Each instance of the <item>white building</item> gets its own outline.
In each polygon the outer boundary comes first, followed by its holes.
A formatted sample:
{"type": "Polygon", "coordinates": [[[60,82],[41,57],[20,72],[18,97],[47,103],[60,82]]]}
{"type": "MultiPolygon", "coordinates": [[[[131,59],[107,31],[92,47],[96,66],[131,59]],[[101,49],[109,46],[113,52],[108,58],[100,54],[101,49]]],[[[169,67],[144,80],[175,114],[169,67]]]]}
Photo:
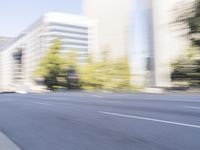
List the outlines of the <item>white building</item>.
{"type": "Polygon", "coordinates": [[[127,56],[128,52],[128,44],[129,46],[128,38],[130,23],[131,12],[132,4],[132,0],[84,0],[84,11],[85,15],[91,18],[99,20],[98,21],[98,30],[99,47],[101,51],[102,51],[106,50],[110,52],[110,57],[115,59],[116,58],[120,58],[124,56],[127,56]]]}
{"type": "Polygon", "coordinates": [[[184,9],[184,5],[188,5],[189,6],[193,0],[170,0],[164,1],[156,0],[152,0],[151,6],[152,8],[153,36],[153,47],[154,51],[152,56],[154,60],[154,84],[157,86],[162,87],[171,86],[171,70],[172,72],[171,64],[175,62],[179,56],[183,55],[190,45],[190,41],[186,38],[188,37],[182,36],[187,32],[187,28],[186,30],[181,30],[179,26],[178,28],[174,23],[176,19],[177,15],[176,16],[177,9],[184,9]]]}
{"type": "Polygon", "coordinates": [[[96,25],[96,21],[89,19],[86,17],[56,12],[53,13],[48,13],[43,16],[33,24],[19,36],[10,44],[3,48],[0,54],[1,59],[0,77],[0,89],[2,90],[31,89],[35,84],[33,78],[33,74],[40,60],[48,50],[54,40],[58,38],[62,41],[62,49],[59,51],[66,53],[72,50],[76,50],[78,55],[78,63],[85,63],[88,55],[92,49],[94,52],[97,48],[97,41],[96,37],[97,32],[96,25]]]}
{"type": "Polygon", "coordinates": [[[7,44],[13,40],[13,38],[9,37],[0,37],[0,49],[1,49],[7,44]]]}
{"type": "Polygon", "coordinates": [[[99,45],[100,49],[107,49],[110,53],[113,58],[119,58],[127,54],[130,60],[130,65],[133,75],[134,84],[143,85],[155,86],[160,87],[166,87],[171,86],[171,63],[181,54],[187,49],[189,43],[186,38],[180,36],[182,31],[174,29],[172,24],[174,17],[174,9],[178,6],[176,5],[181,5],[184,0],[84,0],[85,15],[92,17],[98,20],[99,36],[99,45]],[[150,63],[148,66],[148,59],[150,63]]]}

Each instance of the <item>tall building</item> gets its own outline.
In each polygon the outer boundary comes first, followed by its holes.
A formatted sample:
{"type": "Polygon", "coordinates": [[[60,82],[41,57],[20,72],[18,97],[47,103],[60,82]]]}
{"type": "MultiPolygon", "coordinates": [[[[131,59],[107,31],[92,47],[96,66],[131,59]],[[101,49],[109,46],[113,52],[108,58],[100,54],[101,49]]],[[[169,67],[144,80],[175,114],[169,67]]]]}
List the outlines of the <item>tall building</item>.
{"type": "MultiPolygon", "coordinates": [[[[0,37],[0,82],[1,82],[1,75],[3,71],[1,68],[2,68],[2,64],[1,55],[1,51],[3,48],[4,47],[8,44],[13,40],[14,40],[14,38],[6,37],[0,37]]],[[[1,84],[1,83],[0,83],[0,84],[1,84]]]]}
{"type": "MultiPolygon", "coordinates": [[[[180,9],[180,7],[184,7],[183,5],[187,1],[183,0],[170,0],[164,1],[156,0],[152,0],[151,3],[152,18],[152,22],[153,52],[151,56],[152,56],[154,65],[153,79],[154,85],[158,86],[159,87],[168,87],[172,86],[171,79],[171,73],[172,69],[171,65],[176,61],[176,59],[186,51],[190,44],[189,39],[188,41],[187,37],[183,36],[186,32],[188,30],[182,30],[174,23],[176,19],[177,15],[176,16],[177,9],[180,9]]],[[[187,0],[188,4],[193,1],[194,0],[187,0]]]]}
{"type": "Polygon", "coordinates": [[[99,47],[100,51],[108,50],[111,54],[110,57],[116,59],[114,58],[119,58],[124,56],[127,55],[128,51],[128,37],[130,24],[130,20],[132,0],[84,0],[84,11],[85,15],[91,18],[99,20],[98,21],[98,35],[99,47]]]}
{"type": "Polygon", "coordinates": [[[1,59],[0,82],[0,88],[3,90],[10,90],[23,89],[25,90],[30,89],[35,86],[35,82],[33,78],[33,74],[37,67],[41,59],[47,52],[55,39],[59,38],[62,44],[62,48],[60,50],[61,54],[69,52],[72,50],[77,50],[78,60],[76,60],[80,63],[85,63],[87,59],[90,50],[94,50],[97,49],[96,28],[96,21],[89,19],[86,17],[56,12],[52,13],[48,13],[44,15],[35,22],[20,35],[11,43],[2,49],[0,55],[1,59]]]}
{"type": "Polygon", "coordinates": [[[0,49],[1,49],[7,44],[11,42],[14,38],[8,37],[0,37],[0,49]]]}
{"type": "Polygon", "coordinates": [[[175,14],[174,10],[176,6],[181,4],[184,0],[169,0],[165,1],[159,0],[84,0],[85,15],[98,20],[98,27],[99,51],[105,49],[109,51],[112,58],[119,58],[123,56],[128,56],[129,58],[130,66],[133,77],[133,83],[143,86],[147,86],[166,87],[171,86],[171,64],[176,58],[188,48],[188,40],[180,35],[182,31],[172,28],[172,24],[175,14]]]}
{"type": "MultiPolygon", "coordinates": [[[[108,51],[109,58],[112,60],[119,59],[125,57],[129,57],[130,64],[132,76],[134,76],[134,85],[137,81],[137,84],[143,84],[143,78],[145,77],[141,76],[141,71],[143,76],[143,73],[144,74],[142,69],[136,65],[135,64],[136,61],[133,60],[135,56],[135,58],[139,55],[140,51],[138,50],[133,57],[132,52],[134,50],[129,47],[133,47],[134,36],[132,35],[135,31],[132,29],[134,14],[133,9],[136,3],[132,0],[84,0],[84,11],[85,15],[89,17],[97,20],[98,26],[98,35],[99,47],[98,45],[99,50],[97,51],[96,55],[100,55],[101,51],[108,51]],[[137,80],[136,78],[137,75],[137,80]]],[[[142,60],[140,60],[141,63],[145,62],[142,60]]],[[[137,63],[138,65],[138,60],[137,63]]]]}

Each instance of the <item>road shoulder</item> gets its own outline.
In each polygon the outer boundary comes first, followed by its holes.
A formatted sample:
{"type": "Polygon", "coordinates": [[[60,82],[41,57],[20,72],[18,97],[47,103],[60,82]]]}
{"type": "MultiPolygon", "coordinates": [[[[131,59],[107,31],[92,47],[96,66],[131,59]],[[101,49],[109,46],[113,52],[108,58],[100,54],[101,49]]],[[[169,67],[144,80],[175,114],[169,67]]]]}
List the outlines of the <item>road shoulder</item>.
{"type": "Polygon", "coordinates": [[[14,143],[5,135],[1,132],[0,133],[0,150],[22,150],[14,143]]]}

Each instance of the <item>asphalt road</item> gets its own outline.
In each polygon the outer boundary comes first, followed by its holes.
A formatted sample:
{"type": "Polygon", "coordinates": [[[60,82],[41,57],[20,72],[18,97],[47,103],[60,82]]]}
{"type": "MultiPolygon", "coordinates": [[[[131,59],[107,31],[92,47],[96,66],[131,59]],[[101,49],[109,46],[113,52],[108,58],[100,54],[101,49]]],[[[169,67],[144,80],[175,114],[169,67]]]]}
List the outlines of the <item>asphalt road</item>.
{"type": "MultiPolygon", "coordinates": [[[[49,94],[27,94],[23,95],[15,94],[4,94],[0,95],[0,132],[4,134],[10,140],[22,150],[200,150],[200,95],[184,94],[108,94],[92,93],[70,92],[63,94],[59,93],[49,94]]],[[[0,140],[0,146],[4,142],[0,140]]]]}

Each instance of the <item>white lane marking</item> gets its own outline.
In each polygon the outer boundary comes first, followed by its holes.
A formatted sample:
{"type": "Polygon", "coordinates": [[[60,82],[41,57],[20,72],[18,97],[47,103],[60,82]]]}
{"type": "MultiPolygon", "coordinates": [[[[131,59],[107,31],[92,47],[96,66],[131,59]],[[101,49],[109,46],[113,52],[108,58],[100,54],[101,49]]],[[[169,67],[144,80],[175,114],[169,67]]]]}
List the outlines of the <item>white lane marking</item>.
{"type": "Polygon", "coordinates": [[[186,108],[196,109],[200,109],[200,107],[192,106],[182,106],[186,108]]]}
{"type": "MultiPolygon", "coordinates": [[[[158,101],[167,101],[171,102],[175,101],[180,102],[200,102],[200,100],[193,100],[195,99],[191,100],[187,99],[189,100],[185,99],[172,99],[174,98],[170,99],[166,99],[165,97],[165,99],[151,98],[144,98],[142,99],[138,99],[139,100],[144,100],[149,101],[147,100],[158,101]]],[[[137,99],[136,99],[136,100],[137,100],[137,99]]]]}
{"type": "Polygon", "coordinates": [[[51,104],[38,102],[32,102],[35,104],[48,106],[51,106],[51,104]]]}
{"type": "Polygon", "coordinates": [[[103,98],[103,96],[99,95],[90,95],[93,97],[99,98],[103,98]]]}
{"type": "Polygon", "coordinates": [[[109,115],[116,116],[131,118],[137,119],[150,121],[163,123],[176,125],[183,126],[187,127],[198,128],[200,129],[200,125],[196,125],[184,123],[170,121],[157,119],[144,117],[138,116],[128,115],[124,114],[114,113],[110,112],[98,111],[100,113],[109,115]]]}

